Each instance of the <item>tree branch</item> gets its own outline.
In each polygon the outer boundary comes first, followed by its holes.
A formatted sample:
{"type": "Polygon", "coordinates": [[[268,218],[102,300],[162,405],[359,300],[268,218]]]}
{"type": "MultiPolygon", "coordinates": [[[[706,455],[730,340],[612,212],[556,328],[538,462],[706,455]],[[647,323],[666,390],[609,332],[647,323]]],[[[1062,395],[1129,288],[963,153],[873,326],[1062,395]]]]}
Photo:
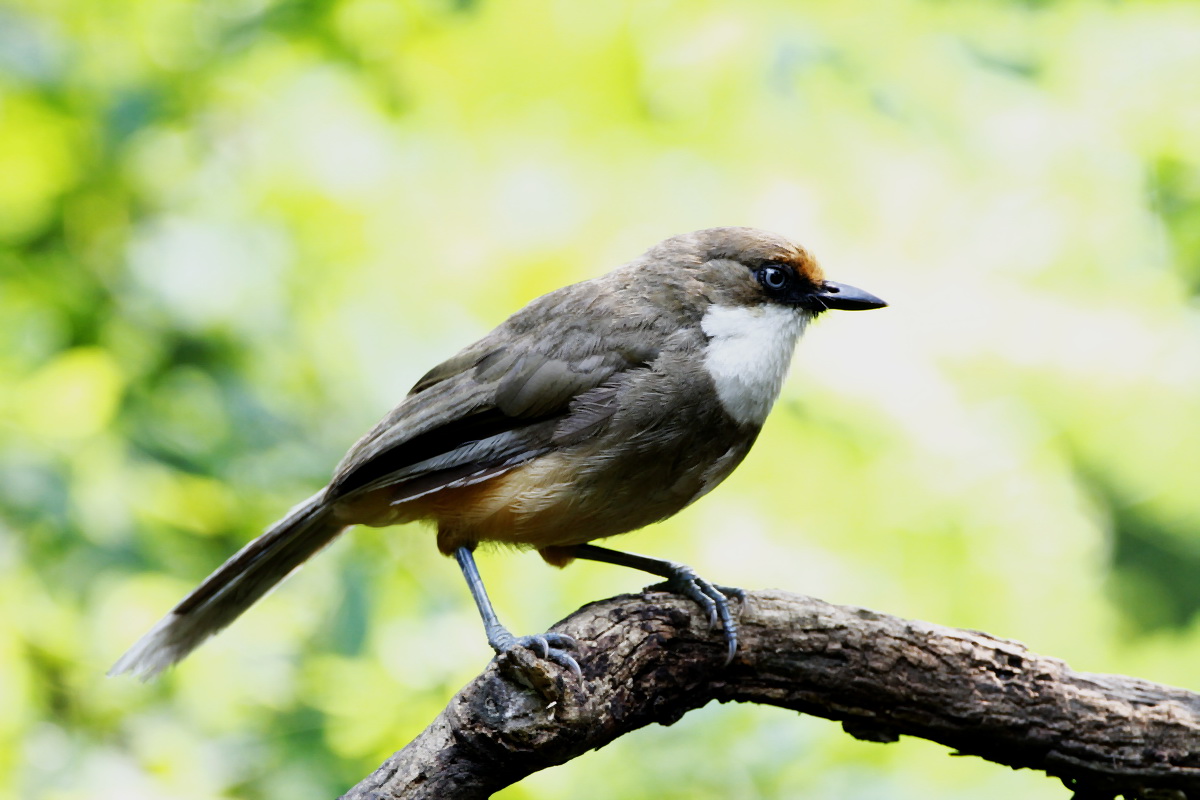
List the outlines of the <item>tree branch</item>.
{"type": "Polygon", "coordinates": [[[781,592],[750,592],[740,610],[741,642],[735,663],[723,669],[724,643],[687,599],[649,589],[641,595],[625,595],[586,605],[554,628],[580,640],[583,682],[522,650],[496,660],[460,692],[425,731],[344,796],[344,800],[434,798],[484,798],[538,770],[558,765],[649,723],[670,724],[711,700],[765,703],[840,721],[850,735],[876,742],[893,742],[901,735],[919,736],[1010,767],[1039,769],[1063,780],[1079,798],[1200,798],[1200,695],[1128,677],[1074,672],[1060,660],[1030,653],[1022,644],[976,632],[912,621],[781,592]]]}

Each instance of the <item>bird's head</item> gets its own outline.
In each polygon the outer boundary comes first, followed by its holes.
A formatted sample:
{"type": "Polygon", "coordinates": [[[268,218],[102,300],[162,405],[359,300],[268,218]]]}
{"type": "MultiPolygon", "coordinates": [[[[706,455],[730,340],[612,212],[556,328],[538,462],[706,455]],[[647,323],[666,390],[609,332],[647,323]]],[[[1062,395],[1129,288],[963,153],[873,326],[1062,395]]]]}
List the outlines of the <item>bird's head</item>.
{"type": "Polygon", "coordinates": [[[644,276],[641,295],[659,308],[678,310],[681,323],[695,321],[704,338],[702,362],[712,381],[719,401],[730,417],[740,424],[755,427],[762,425],[781,388],[796,341],[812,318],[828,309],[861,310],[884,307],[884,300],[854,287],[826,280],[817,262],[806,250],[781,236],[752,228],[728,227],[702,230],[670,238],[650,249],[640,261],[644,276]]]}
{"type": "Polygon", "coordinates": [[[865,310],[887,306],[883,300],[861,289],[827,280],[819,264],[804,248],[777,234],[747,227],[723,227],[701,230],[666,239],[645,254],[652,262],[674,264],[690,272],[702,288],[703,300],[714,305],[729,307],[752,307],[767,304],[789,307],[813,317],[826,310],[865,310]]]}

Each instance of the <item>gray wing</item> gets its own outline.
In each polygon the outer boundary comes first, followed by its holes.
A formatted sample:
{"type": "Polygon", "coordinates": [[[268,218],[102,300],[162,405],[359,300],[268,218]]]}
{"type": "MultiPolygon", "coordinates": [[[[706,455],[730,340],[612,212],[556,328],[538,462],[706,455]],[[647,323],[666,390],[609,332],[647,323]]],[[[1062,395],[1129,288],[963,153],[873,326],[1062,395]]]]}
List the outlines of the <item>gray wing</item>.
{"type": "Polygon", "coordinates": [[[549,450],[565,439],[575,441],[594,430],[615,412],[617,388],[630,371],[647,368],[659,351],[644,344],[645,335],[613,336],[613,318],[595,307],[573,314],[560,312],[576,285],[539,299],[479,342],[430,371],[415,386],[403,402],[354,445],[338,467],[325,497],[331,500],[388,486],[404,487],[400,497],[411,498],[445,486],[467,484],[500,473],[549,450]]]}

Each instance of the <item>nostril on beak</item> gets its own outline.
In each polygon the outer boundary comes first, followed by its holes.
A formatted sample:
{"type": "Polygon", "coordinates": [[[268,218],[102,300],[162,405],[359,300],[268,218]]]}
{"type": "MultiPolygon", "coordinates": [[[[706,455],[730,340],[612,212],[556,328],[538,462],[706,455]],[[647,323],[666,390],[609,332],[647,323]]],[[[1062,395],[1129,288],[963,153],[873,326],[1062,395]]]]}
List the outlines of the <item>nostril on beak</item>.
{"type": "Polygon", "coordinates": [[[855,287],[826,280],[815,296],[822,299],[823,304],[828,308],[848,310],[863,310],[883,307],[888,304],[873,295],[855,287]]]}

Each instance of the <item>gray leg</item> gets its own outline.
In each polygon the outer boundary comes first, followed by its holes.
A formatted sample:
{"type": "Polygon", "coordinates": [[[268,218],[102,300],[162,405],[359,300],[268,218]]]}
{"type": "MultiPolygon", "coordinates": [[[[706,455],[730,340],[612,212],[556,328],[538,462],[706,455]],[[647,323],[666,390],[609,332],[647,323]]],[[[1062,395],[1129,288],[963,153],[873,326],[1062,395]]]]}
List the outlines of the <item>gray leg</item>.
{"type": "Polygon", "coordinates": [[[571,637],[564,634],[549,632],[542,634],[516,637],[500,623],[488,596],[470,549],[466,547],[458,547],[454,554],[482,618],[489,644],[497,654],[502,654],[519,647],[526,647],[539,653],[541,657],[555,662],[571,670],[577,677],[581,676],[581,669],[577,662],[565,649],[578,647],[576,641],[571,637]]]}
{"type": "Polygon", "coordinates": [[[728,598],[744,599],[745,593],[740,589],[715,585],[702,578],[690,567],[679,563],[610,549],[588,544],[561,548],[575,558],[596,561],[634,568],[665,578],[670,589],[691,599],[702,607],[708,616],[711,627],[715,627],[719,620],[724,631],[727,647],[726,666],[732,661],[737,649],[737,626],[729,607],[728,598]]]}

